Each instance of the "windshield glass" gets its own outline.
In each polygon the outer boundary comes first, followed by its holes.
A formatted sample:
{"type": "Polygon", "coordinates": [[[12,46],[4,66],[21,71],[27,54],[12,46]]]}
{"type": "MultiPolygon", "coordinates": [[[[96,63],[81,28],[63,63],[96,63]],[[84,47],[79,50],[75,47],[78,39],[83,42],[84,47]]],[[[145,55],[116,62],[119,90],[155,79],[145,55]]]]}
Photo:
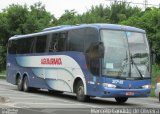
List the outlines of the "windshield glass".
{"type": "Polygon", "coordinates": [[[149,47],[147,43],[147,39],[145,34],[133,32],[127,32],[128,42],[129,44],[129,48],[131,56],[132,61],[131,68],[131,76],[134,77],[139,77],[140,74],[141,76],[142,77],[150,77],[149,70],[150,69],[149,66],[149,47]],[[139,72],[141,73],[138,73],[139,72]]]}
{"type": "Polygon", "coordinates": [[[129,73],[129,69],[128,50],[128,46],[126,34],[124,31],[105,30],[104,30],[101,30],[101,35],[102,41],[104,44],[105,51],[104,54],[104,58],[102,60],[102,75],[109,76],[117,76],[128,77],[129,73]]]}
{"type": "Polygon", "coordinates": [[[102,60],[102,75],[107,76],[128,78],[129,77],[147,77],[151,76],[149,74],[149,49],[146,38],[145,34],[136,32],[117,31],[115,30],[101,30],[100,32],[102,41],[104,45],[105,50],[104,54],[104,58],[102,60]]]}

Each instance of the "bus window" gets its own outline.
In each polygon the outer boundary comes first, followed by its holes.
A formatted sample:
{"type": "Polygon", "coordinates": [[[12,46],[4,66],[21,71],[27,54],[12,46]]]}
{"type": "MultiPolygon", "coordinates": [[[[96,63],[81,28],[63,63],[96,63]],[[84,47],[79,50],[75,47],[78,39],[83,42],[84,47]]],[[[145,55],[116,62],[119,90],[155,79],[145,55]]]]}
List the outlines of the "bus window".
{"type": "Polygon", "coordinates": [[[16,54],[17,46],[16,40],[10,40],[8,46],[8,53],[11,54],[16,54]]]}
{"type": "Polygon", "coordinates": [[[32,44],[33,40],[33,38],[32,37],[28,37],[23,39],[18,39],[9,41],[9,47],[8,52],[11,54],[26,54],[31,52],[31,45],[29,44],[32,44]],[[21,48],[22,47],[24,48],[21,48]]]}
{"type": "Polygon", "coordinates": [[[57,45],[58,47],[58,34],[52,34],[52,37],[51,35],[49,42],[50,42],[49,46],[50,44],[49,48],[49,52],[57,52],[58,48],[57,45]]]}
{"type": "Polygon", "coordinates": [[[98,42],[99,37],[98,36],[98,31],[97,33],[96,29],[90,28],[85,28],[81,29],[75,30],[70,31],[68,36],[69,38],[69,50],[71,51],[75,51],[84,52],[86,59],[87,65],[92,74],[97,75],[99,75],[99,71],[100,71],[99,67],[100,65],[99,66],[100,61],[99,63],[99,58],[91,57],[90,53],[87,51],[91,48],[92,44],[98,42]]]}
{"type": "Polygon", "coordinates": [[[36,53],[41,53],[46,51],[46,45],[47,35],[42,35],[44,36],[37,36],[36,47],[36,53]]]}
{"type": "Polygon", "coordinates": [[[50,42],[49,51],[52,52],[59,52],[67,50],[66,49],[66,43],[67,37],[67,33],[55,33],[57,34],[52,34],[52,36],[50,42]]]}
{"type": "Polygon", "coordinates": [[[79,30],[74,30],[70,31],[68,35],[69,39],[69,51],[75,51],[84,52],[84,37],[85,29],[77,29],[79,30]]]}
{"type": "Polygon", "coordinates": [[[33,41],[33,38],[31,37],[27,37],[29,38],[19,39],[18,42],[18,48],[19,52],[18,50],[19,54],[25,54],[30,53],[31,45],[33,41]],[[24,48],[21,48],[22,47],[24,48]]]}
{"type": "Polygon", "coordinates": [[[98,41],[99,36],[98,38],[98,33],[96,29],[88,28],[85,30],[85,39],[84,37],[85,43],[85,53],[92,45],[93,44],[97,43],[99,40],[98,41]]]}
{"type": "Polygon", "coordinates": [[[30,53],[33,53],[37,51],[35,51],[36,49],[35,50],[36,46],[35,43],[36,45],[36,37],[32,37],[31,39],[32,39],[30,43],[30,53]]]}
{"type": "Polygon", "coordinates": [[[92,48],[93,44],[97,43],[98,41],[99,36],[98,38],[98,31],[97,33],[96,29],[89,28],[85,30],[85,39],[84,37],[85,43],[85,53],[87,65],[90,71],[93,75],[99,76],[100,70],[99,65],[100,67],[100,58],[95,57],[98,56],[95,54],[98,54],[93,52],[94,51],[92,48]],[[91,52],[89,51],[93,51],[91,52]]]}
{"type": "Polygon", "coordinates": [[[65,51],[66,49],[66,47],[67,35],[68,37],[67,33],[61,33],[59,34],[58,47],[58,51],[65,51]]]}

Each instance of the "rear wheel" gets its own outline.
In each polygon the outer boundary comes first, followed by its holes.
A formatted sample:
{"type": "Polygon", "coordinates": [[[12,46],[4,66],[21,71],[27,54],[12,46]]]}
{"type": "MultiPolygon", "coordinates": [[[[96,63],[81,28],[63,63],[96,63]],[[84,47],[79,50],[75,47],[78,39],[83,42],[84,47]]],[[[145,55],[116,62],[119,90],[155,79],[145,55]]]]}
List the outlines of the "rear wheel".
{"type": "Polygon", "coordinates": [[[89,100],[89,96],[85,95],[84,92],[84,86],[82,81],[80,81],[82,80],[78,81],[76,90],[77,100],[83,102],[89,100]]]}
{"type": "Polygon", "coordinates": [[[20,76],[18,76],[17,79],[17,87],[19,91],[22,91],[23,89],[22,80],[20,76]]]}
{"type": "Polygon", "coordinates": [[[128,97],[117,97],[114,99],[118,102],[116,103],[121,103],[119,104],[124,103],[128,100],[128,97]]]}
{"type": "Polygon", "coordinates": [[[28,79],[26,75],[23,80],[23,89],[25,92],[29,92],[30,91],[30,87],[28,85],[28,79]]]}

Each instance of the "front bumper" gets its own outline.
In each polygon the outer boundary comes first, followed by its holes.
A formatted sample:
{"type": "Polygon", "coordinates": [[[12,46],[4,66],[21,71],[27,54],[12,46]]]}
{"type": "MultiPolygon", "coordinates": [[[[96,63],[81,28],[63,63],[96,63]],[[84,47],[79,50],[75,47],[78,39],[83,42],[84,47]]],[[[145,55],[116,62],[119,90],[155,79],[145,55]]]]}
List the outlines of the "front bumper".
{"type": "Polygon", "coordinates": [[[150,95],[150,91],[152,90],[148,89],[117,89],[111,88],[107,88],[102,91],[100,96],[98,97],[105,97],[103,98],[112,97],[148,97],[150,95]]]}

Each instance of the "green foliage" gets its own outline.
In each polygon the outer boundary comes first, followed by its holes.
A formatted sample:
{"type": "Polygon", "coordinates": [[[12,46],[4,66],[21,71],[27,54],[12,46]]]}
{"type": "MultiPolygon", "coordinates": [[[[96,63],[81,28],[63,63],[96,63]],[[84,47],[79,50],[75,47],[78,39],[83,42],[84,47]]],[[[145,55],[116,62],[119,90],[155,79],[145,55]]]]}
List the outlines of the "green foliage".
{"type": "Polygon", "coordinates": [[[109,6],[105,6],[101,4],[97,6],[93,6],[86,12],[79,16],[75,10],[66,10],[64,14],[57,20],[53,22],[53,25],[57,25],[70,24],[72,25],[73,24],[92,23],[117,23],[123,20],[125,20],[132,16],[137,14],[141,12],[141,10],[140,9],[136,7],[132,7],[128,4],[125,2],[115,2],[109,6]]]}
{"type": "Polygon", "coordinates": [[[4,69],[5,69],[6,60],[7,45],[8,39],[12,36],[19,34],[26,34],[35,32],[40,31],[44,28],[45,28],[51,25],[51,22],[54,17],[50,13],[46,11],[44,6],[40,3],[36,3],[28,8],[25,4],[24,6],[13,4],[11,5],[5,9],[0,14],[0,71],[4,69]]]}
{"type": "Polygon", "coordinates": [[[4,12],[6,15],[7,20],[7,24],[10,26],[8,28],[9,32],[9,36],[11,35],[24,33],[23,30],[23,23],[25,23],[27,16],[28,10],[26,6],[14,5],[15,4],[11,5],[9,6],[11,7],[6,8],[4,12]]]}
{"type": "Polygon", "coordinates": [[[35,4],[30,7],[31,11],[28,13],[26,21],[24,24],[24,27],[25,33],[29,33],[36,32],[40,31],[46,27],[50,26],[51,23],[50,23],[52,19],[53,16],[48,12],[46,10],[44,6],[43,7],[41,3],[36,3],[38,4],[35,4]]]}
{"type": "Polygon", "coordinates": [[[6,71],[1,71],[0,74],[0,79],[5,79],[6,77],[6,71]]]}
{"type": "Polygon", "coordinates": [[[77,16],[78,18],[77,13],[75,10],[68,11],[70,10],[65,10],[65,13],[57,20],[59,21],[52,23],[55,25],[63,25],[72,24],[70,25],[75,24],[79,22],[80,21],[76,19],[78,19],[77,16]]]}
{"type": "Polygon", "coordinates": [[[141,10],[137,7],[131,7],[128,3],[124,2],[114,2],[111,6],[110,10],[111,8],[110,21],[112,23],[117,23],[123,20],[125,20],[132,16],[137,14],[141,12],[141,10]]]}
{"type": "Polygon", "coordinates": [[[160,81],[160,66],[158,64],[154,64],[152,67],[152,85],[151,96],[154,97],[155,95],[155,86],[157,81],[160,81]]]}
{"type": "Polygon", "coordinates": [[[151,8],[149,9],[148,9],[144,12],[140,14],[142,15],[136,15],[131,17],[127,20],[126,21],[122,21],[121,24],[122,24],[138,27],[143,29],[146,30],[148,37],[149,40],[152,45],[152,48],[156,51],[157,57],[156,62],[159,63],[160,63],[160,30],[159,32],[160,28],[160,9],[158,8],[151,8]]]}
{"type": "Polygon", "coordinates": [[[104,7],[104,6],[100,4],[99,6],[98,6],[93,7],[92,5],[91,9],[82,15],[81,18],[82,23],[105,23],[109,22],[109,16],[111,11],[110,10],[108,6],[104,7]]]}
{"type": "Polygon", "coordinates": [[[0,70],[3,68],[5,68],[5,59],[6,55],[5,57],[6,53],[6,47],[5,42],[6,44],[6,35],[7,37],[9,33],[9,29],[8,31],[9,26],[7,22],[7,18],[5,13],[0,13],[0,70]]]}

